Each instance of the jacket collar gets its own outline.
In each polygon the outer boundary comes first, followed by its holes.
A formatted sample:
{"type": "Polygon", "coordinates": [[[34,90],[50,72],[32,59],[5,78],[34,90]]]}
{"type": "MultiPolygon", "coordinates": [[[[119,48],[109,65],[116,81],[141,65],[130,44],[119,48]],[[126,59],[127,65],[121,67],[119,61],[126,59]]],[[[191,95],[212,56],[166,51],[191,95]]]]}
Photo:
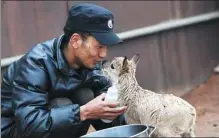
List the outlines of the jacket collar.
{"type": "Polygon", "coordinates": [[[64,34],[63,34],[58,38],[57,38],[55,43],[57,52],[57,57],[58,69],[62,71],[64,73],[71,76],[77,74],[74,69],[71,69],[67,62],[65,58],[61,47],[63,42],[64,34]]]}

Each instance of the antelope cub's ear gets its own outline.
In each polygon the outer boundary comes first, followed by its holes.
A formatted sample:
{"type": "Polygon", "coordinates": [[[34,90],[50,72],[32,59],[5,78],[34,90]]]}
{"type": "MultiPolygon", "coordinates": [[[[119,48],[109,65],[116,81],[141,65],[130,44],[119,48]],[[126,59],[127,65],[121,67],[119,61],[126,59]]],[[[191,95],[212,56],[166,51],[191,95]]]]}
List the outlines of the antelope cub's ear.
{"type": "Polygon", "coordinates": [[[123,62],[122,69],[120,73],[120,75],[125,74],[123,73],[128,73],[129,69],[129,66],[127,57],[125,55],[123,62]]]}
{"type": "Polygon", "coordinates": [[[128,66],[128,60],[126,56],[125,55],[123,62],[123,68],[128,66]]]}
{"type": "Polygon", "coordinates": [[[131,60],[135,65],[137,65],[139,61],[140,57],[140,54],[137,54],[133,56],[131,60]]]}

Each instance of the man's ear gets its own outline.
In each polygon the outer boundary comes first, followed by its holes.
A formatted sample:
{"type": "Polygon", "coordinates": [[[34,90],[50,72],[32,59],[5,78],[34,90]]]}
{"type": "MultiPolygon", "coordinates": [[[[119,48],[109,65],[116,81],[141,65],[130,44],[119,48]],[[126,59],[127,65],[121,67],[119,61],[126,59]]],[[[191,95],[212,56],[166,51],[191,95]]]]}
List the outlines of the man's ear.
{"type": "Polygon", "coordinates": [[[77,43],[80,47],[82,44],[82,40],[80,38],[77,42],[77,43]]]}
{"type": "Polygon", "coordinates": [[[71,46],[74,46],[72,47],[77,48],[81,46],[82,44],[82,40],[80,35],[76,33],[72,34],[72,35],[69,42],[71,46]]]}
{"type": "Polygon", "coordinates": [[[131,60],[132,64],[133,62],[136,70],[136,67],[138,63],[140,58],[140,54],[137,54],[133,56],[131,60]]]}

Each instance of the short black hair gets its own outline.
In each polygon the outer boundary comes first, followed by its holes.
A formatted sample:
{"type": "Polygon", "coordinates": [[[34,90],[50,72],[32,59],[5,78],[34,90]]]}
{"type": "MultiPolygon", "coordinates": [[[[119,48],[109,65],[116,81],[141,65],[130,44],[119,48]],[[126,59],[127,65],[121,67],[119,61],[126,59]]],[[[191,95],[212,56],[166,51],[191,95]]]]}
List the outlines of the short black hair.
{"type": "Polygon", "coordinates": [[[65,37],[65,39],[68,43],[70,39],[72,35],[72,34],[76,33],[80,35],[83,41],[86,41],[87,37],[92,35],[88,32],[81,31],[77,30],[72,30],[65,26],[63,29],[65,37]]]}

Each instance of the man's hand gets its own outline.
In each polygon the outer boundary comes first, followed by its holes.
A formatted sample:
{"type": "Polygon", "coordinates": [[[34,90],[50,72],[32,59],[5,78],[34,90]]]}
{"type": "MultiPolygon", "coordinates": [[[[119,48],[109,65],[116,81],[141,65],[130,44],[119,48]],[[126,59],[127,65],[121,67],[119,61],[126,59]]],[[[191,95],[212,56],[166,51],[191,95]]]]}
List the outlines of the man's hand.
{"type": "Polygon", "coordinates": [[[80,107],[80,118],[82,121],[88,119],[106,119],[113,120],[118,116],[122,114],[123,114],[127,107],[128,106],[116,107],[119,103],[117,102],[118,103],[104,101],[105,95],[105,93],[104,93],[89,102],[86,104],[80,107]]]}

